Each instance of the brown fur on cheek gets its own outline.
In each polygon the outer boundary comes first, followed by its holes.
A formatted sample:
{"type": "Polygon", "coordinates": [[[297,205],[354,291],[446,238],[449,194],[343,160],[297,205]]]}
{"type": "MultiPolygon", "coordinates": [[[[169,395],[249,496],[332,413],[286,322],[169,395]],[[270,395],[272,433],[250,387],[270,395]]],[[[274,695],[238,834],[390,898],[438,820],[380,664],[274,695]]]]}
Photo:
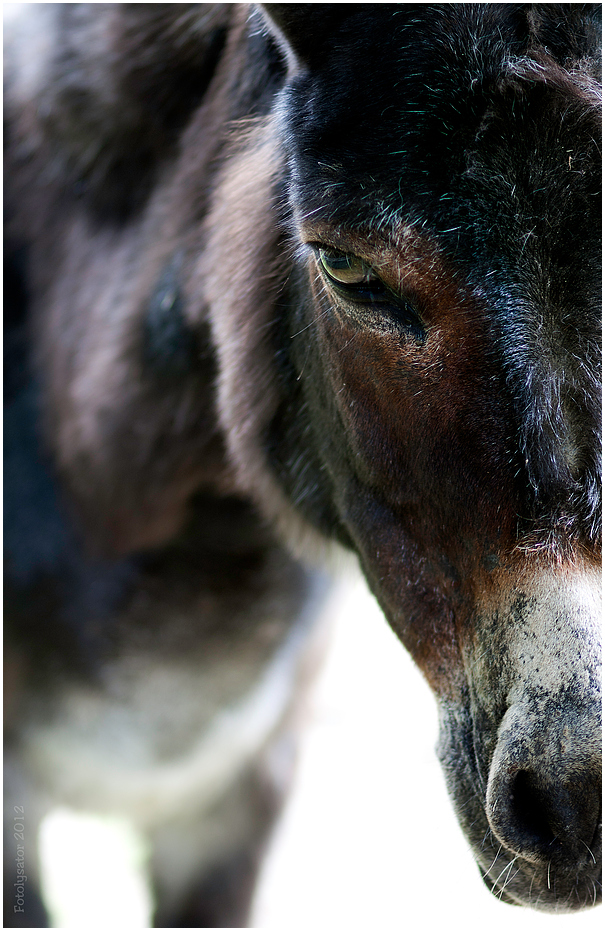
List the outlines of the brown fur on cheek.
{"type": "Polygon", "coordinates": [[[458,703],[465,692],[466,680],[455,617],[462,612],[466,617],[471,609],[460,596],[456,584],[421,556],[413,541],[403,531],[399,524],[373,502],[370,512],[374,518],[373,524],[359,528],[356,544],[363,554],[362,561],[367,579],[391,626],[422,672],[435,695],[458,703]]]}
{"type": "MultiPolygon", "coordinates": [[[[461,299],[452,276],[441,275],[439,286],[431,292],[433,265],[429,262],[423,291],[418,294],[418,306],[431,305],[431,322],[426,325],[426,340],[420,344],[391,318],[377,324],[373,308],[366,323],[359,308],[348,309],[345,303],[326,291],[317,303],[316,325],[330,384],[326,392],[333,395],[339,423],[359,482],[379,490],[393,508],[420,519],[425,532],[440,546],[450,547],[452,535],[463,533],[471,539],[511,534],[515,517],[511,467],[506,458],[506,422],[488,366],[477,369],[476,358],[486,358],[486,339],[481,312],[468,300],[461,299]],[[482,504],[480,524],[475,527],[467,506],[469,494],[482,504]]],[[[458,553],[458,543],[454,543],[453,552],[458,553]]],[[[389,310],[379,311],[388,318],[389,310]]]]}

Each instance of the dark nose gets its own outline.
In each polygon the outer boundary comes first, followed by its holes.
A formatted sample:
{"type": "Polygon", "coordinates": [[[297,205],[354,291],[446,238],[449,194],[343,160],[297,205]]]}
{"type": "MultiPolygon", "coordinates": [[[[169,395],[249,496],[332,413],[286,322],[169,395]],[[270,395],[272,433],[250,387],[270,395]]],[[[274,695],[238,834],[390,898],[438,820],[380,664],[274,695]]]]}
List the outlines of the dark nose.
{"type": "Polygon", "coordinates": [[[600,849],[601,783],[600,708],[557,708],[554,704],[549,716],[547,707],[512,706],[503,719],[490,771],[487,795],[487,814],[493,833],[504,847],[521,858],[537,865],[551,865],[567,871],[577,870],[596,862],[600,849]]]}

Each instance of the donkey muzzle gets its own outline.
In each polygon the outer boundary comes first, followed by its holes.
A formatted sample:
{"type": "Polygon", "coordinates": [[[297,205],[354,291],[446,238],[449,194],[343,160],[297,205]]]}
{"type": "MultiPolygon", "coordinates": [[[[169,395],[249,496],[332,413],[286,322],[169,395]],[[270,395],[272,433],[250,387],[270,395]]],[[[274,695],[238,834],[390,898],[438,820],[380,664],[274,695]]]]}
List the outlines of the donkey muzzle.
{"type": "Polygon", "coordinates": [[[480,856],[486,882],[503,898],[551,911],[573,910],[600,900],[602,747],[600,609],[600,572],[571,570],[528,576],[490,618],[489,633],[479,638],[482,651],[491,655],[492,671],[481,665],[475,685],[475,703],[492,723],[474,744],[484,747],[485,814],[491,833],[492,862],[480,856]],[[489,678],[492,706],[485,684],[489,678]],[[502,709],[498,715],[492,696],[502,709]]]}

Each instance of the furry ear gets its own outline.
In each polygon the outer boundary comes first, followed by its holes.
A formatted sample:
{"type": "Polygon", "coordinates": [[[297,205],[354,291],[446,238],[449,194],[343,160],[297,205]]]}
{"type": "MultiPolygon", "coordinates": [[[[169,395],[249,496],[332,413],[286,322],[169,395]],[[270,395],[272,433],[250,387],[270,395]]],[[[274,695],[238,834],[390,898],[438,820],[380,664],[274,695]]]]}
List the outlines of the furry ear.
{"type": "Polygon", "coordinates": [[[339,30],[341,23],[360,5],[335,3],[327,4],[269,4],[260,4],[268,28],[282,50],[290,71],[314,69],[322,64],[331,46],[334,36],[339,30]]]}

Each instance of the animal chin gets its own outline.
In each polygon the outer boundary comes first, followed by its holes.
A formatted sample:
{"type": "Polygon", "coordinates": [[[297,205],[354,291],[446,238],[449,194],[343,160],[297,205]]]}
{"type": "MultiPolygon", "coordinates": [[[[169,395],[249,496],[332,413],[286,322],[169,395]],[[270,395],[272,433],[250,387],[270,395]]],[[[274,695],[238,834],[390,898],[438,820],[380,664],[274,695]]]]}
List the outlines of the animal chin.
{"type": "Polygon", "coordinates": [[[601,900],[600,870],[595,862],[590,868],[567,871],[548,866],[539,867],[503,849],[499,856],[486,866],[484,856],[475,852],[483,880],[490,891],[498,899],[509,904],[528,906],[540,911],[552,913],[575,912],[599,904],[601,900]]]}

